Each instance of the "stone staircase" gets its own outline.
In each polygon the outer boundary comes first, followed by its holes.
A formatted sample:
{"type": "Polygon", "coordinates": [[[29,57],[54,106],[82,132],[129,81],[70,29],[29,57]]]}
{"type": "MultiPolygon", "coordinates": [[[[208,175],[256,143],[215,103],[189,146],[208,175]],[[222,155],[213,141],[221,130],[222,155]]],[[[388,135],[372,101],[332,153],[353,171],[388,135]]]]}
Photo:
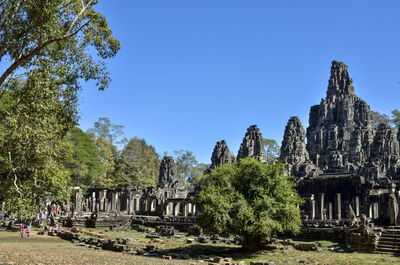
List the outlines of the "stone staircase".
{"type": "Polygon", "coordinates": [[[379,239],[376,251],[378,253],[390,253],[400,255],[400,227],[388,227],[390,228],[386,228],[382,229],[381,235],[379,239]]]}

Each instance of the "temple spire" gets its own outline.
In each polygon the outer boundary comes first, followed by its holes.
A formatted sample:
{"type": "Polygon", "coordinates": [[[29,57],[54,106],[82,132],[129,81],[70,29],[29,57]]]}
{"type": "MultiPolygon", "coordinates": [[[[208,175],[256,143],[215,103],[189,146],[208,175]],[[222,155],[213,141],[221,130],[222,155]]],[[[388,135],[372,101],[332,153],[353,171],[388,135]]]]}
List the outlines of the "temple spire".
{"type": "Polygon", "coordinates": [[[334,60],[333,62],[332,60],[331,73],[327,93],[327,98],[332,99],[339,97],[342,95],[355,95],[354,88],[352,84],[353,80],[350,77],[348,71],[348,66],[341,62],[334,60]]]}

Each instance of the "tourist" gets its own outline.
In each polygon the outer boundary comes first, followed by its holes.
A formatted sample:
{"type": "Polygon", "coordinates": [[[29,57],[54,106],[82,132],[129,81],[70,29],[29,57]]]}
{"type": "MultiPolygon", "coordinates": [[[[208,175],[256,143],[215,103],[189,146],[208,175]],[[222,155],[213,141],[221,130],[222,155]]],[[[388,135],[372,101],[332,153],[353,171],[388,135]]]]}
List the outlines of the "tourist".
{"type": "Polygon", "coordinates": [[[31,233],[30,226],[31,225],[27,225],[27,226],[25,231],[28,238],[30,237],[30,231],[31,233]]]}
{"type": "Polygon", "coordinates": [[[20,233],[19,238],[23,238],[24,228],[24,226],[21,222],[19,226],[20,230],[20,233]]]}
{"type": "Polygon", "coordinates": [[[59,227],[57,222],[56,224],[55,222],[55,224],[52,231],[53,233],[57,232],[59,227]]]}

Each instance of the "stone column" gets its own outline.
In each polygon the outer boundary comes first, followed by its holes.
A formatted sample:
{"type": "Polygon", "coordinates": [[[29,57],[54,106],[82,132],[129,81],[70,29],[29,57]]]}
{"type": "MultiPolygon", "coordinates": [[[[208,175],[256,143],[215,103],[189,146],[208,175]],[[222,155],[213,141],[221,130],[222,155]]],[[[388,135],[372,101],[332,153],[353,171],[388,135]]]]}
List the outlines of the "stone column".
{"type": "Polygon", "coordinates": [[[128,214],[134,214],[134,199],[132,193],[129,193],[128,208],[128,214]]]}
{"type": "Polygon", "coordinates": [[[87,198],[85,199],[86,211],[90,210],[89,209],[89,207],[88,209],[89,205],[89,199],[87,198]]]}
{"type": "Polygon", "coordinates": [[[373,204],[370,204],[369,207],[369,211],[368,218],[373,218],[373,204]]]}
{"type": "Polygon", "coordinates": [[[311,219],[315,219],[316,217],[316,203],[314,197],[314,195],[312,195],[310,199],[310,214],[309,218],[311,219]]]}
{"type": "Polygon", "coordinates": [[[375,219],[379,219],[379,204],[375,202],[373,204],[373,218],[375,219]]]}
{"type": "Polygon", "coordinates": [[[335,207],[336,219],[340,221],[341,219],[341,193],[337,193],[335,197],[335,207]]]}
{"type": "Polygon", "coordinates": [[[103,191],[99,191],[99,211],[103,211],[105,210],[104,207],[104,203],[105,195],[106,191],[102,190],[103,191]]]}
{"type": "Polygon", "coordinates": [[[317,199],[316,206],[317,210],[316,215],[316,219],[320,219],[323,220],[324,218],[324,193],[320,193],[318,194],[317,195],[317,199]]]}
{"type": "Polygon", "coordinates": [[[329,202],[328,207],[328,219],[331,220],[333,219],[333,211],[332,202],[329,202]]]}
{"type": "Polygon", "coordinates": [[[1,210],[4,211],[5,211],[5,202],[2,202],[1,210]]]}
{"type": "MultiPolygon", "coordinates": [[[[96,192],[94,192],[93,191],[92,196],[91,211],[94,212],[95,212],[96,208],[95,209],[96,205],[96,192]]],[[[88,205],[87,206],[88,208],[88,205]]]]}
{"type": "Polygon", "coordinates": [[[112,191],[111,196],[111,206],[109,210],[114,211],[116,211],[117,197],[117,193],[116,191],[112,191]]]}
{"type": "Polygon", "coordinates": [[[75,198],[75,210],[77,213],[81,213],[82,211],[82,190],[80,189],[78,190],[77,190],[75,198]]]}
{"type": "Polygon", "coordinates": [[[357,195],[354,199],[354,201],[355,215],[358,217],[360,214],[360,201],[358,196],[357,195]]]}
{"type": "Polygon", "coordinates": [[[116,192],[116,203],[115,207],[116,211],[117,211],[119,212],[121,208],[121,202],[120,197],[121,197],[119,192],[116,192]]]}
{"type": "Polygon", "coordinates": [[[126,201],[126,211],[128,215],[131,214],[131,201],[130,194],[127,194],[126,201]]]}

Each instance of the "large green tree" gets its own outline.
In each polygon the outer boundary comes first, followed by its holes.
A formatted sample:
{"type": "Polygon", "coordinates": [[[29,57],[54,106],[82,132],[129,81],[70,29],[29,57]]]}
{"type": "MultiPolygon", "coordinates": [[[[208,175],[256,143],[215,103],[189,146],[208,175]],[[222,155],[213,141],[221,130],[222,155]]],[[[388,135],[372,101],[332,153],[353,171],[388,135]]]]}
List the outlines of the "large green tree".
{"type": "Polygon", "coordinates": [[[17,0],[13,1],[0,1],[0,60],[2,72],[0,72],[0,98],[4,107],[0,117],[1,122],[0,133],[1,142],[0,159],[0,169],[2,176],[0,185],[1,193],[10,210],[26,216],[33,213],[43,199],[47,197],[64,200],[69,191],[70,172],[65,166],[65,156],[61,154],[66,150],[64,138],[70,129],[77,125],[77,100],[82,80],[95,80],[100,90],[108,86],[110,79],[105,66],[107,59],[115,56],[120,47],[118,40],[113,38],[104,16],[96,12],[93,7],[98,1],[60,0],[17,0]]]}
{"type": "Polygon", "coordinates": [[[272,163],[273,163],[277,160],[280,155],[280,147],[277,142],[273,139],[263,139],[263,142],[265,150],[267,162],[271,164],[272,163]]]}
{"type": "Polygon", "coordinates": [[[14,1],[0,1],[0,61],[4,66],[4,72],[0,72],[0,98],[7,89],[7,81],[27,75],[30,69],[40,66],[46,61],[52,78],[58,79],[59,84],[66,84],[71,88],[77,89],[80,87],[79,80],[96,80],[100,90],[108,86],[110,79],[105,66],[105,59],[115,56],[120,47],[119,41],[110,36],[112,32],[104,16],[93,9],[98,0],[16,0],[14,1]],[[92,51],[96,51],[96,56],[92,55],[92,51]]]}
{"type": "Polygon", "coordinates": [[[65,140],[67,148],[64,153],[65,158],[64,163],[67,169],[69,170],[71,178],[70,185],[83,187],[84,188],[101,186],[103,180],[102,178],[105,172],[97,147],[90,136],[77,127],[74,127],[68,134],[65,140]]]}
{"type": "Polygon", "coordinates": [[[203,174],[203,172],[205,169],[206,165],[202,164],[199,164],[195,156],[192,151],[186,150],[177,150],[179,151],[174,151],[175,161],[177,169],[177,172],[181,180],[184,181],[191,183],[197,183],[200,178],[203,174]]]}
{"type": "Polygon", "coordinates": [[[135,138],[130,139],[123,149],[119,157],[116,162],[115,185],[120,186],[155,186],[158,180],[159,175],[160,161],[159,157],[155,149],[152,145],[148,145],[144,139],[135,138]]]}
{"type": "Polygon", "coordinates": [[[390,125],[391,121],[390,117],[386,114],[382,114],[376,111],[371,111],[371,117],[374,124],[375,129],[376,128],[378,127],[380,123],[383,123],[387,125],[390,125]]]}
{"type": "Polygon", "coordinates": [[[279,233],[288,232],[297,233],[299,229],[301,222],[298,206],[303,202],[295,189],[294,184],[287,176],[282,174],[282,164],[269,165],[250,158],[244,158],[233,164],[226,164],[216,168],[209,174],[204,176],[201,181],[201,190],[197,195],[196,201],[199,206],[200,215],[197,220],[206,233],[224,235],[234,235],[242,237],[243,248],[248,251],[258,249],[263,246],[262,242],[268,237],[275,236],[279,233]]]}
{"type": "Polygon", "coordinates": [[[10,82],[7,92],[1,101],[3,107],[0,116],[2,122],[0,129],[1,146],[0,151],[0,168],[1,172],[0,185],[0,193],[7,204],[9,210],[23,216],[30,216],[36,211],[41,202],[48,196],[58,199],[65,199],[68,192],[69,173],[63,165],[63,158],[62,153],[65,148],[62,140],[66,133],[75,124],[76,110],[75,105],[71,103],[70,98],[64,94],[65,90],[60,90],[56,81],[50,78],[48,69],[36,69],[30,71],[26,80],[22,80],[10,82]]]}
{"type": "Polygon", "coordinates": [[[97,182],[97,186],[106,187],[113,187],[121,185],[121,178],[116,175],[116,162],[119,158],[120,154],[118,147],[119,146],[126,142],[126,138],[122,136],[124,135],[123,128],[125,126],[111,123],[110,119],[106,117],[101,117],[94,123],[94,127],[88,130],[87,132],[93,140],[97,148],[99,156],[104,169],[103,173],[97,182]]]}
{"type": "Polygon", "coordinates": [[[123,131],[124,125],[112,124],[109,118],[105,117],[100,117],[94,124],[94,128],[88,130],[88,133],[94,134],[97,137],[101,137],[108,141],[112,144],[114,145],[119,144],[123,144],[127,142],[127,138],[123,137],[124,133],[123,131]]]}
{"type": "Polygon", "coordinates": [[[400,111],[397,109],[393,110],[392,111],[392,117],[391,122],[396,130],[398,131],[396,132],[399,132],[400,126],[400,111]]]}

